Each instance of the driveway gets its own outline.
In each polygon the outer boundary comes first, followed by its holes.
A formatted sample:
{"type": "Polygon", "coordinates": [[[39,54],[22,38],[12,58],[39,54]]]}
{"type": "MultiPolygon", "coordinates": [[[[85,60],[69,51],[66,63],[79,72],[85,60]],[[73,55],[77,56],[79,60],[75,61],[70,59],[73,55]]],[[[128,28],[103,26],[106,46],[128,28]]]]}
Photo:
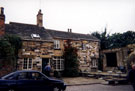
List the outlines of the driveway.
{"type": "Polygon", "coordinates": [[[116,86],[106,85],[99,84],[95,84],[93,85],[85,85],[71,86],[67,86],[67,87],[66,91],[133,91],[132,86],[130,85],[114,85],[116,86]]]}

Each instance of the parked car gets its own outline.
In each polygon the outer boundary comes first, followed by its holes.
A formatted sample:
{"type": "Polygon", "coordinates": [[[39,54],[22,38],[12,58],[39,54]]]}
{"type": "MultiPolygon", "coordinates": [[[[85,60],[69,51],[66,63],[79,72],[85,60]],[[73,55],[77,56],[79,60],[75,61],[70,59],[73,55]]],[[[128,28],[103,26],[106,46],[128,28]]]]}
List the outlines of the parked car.
{"type": "Polygon", "coordinates": [[[66,88],[66,86],[63,81],[54,79],[52,79],[48,77],[42,73],[38,71],[28,70],[30,71],[19,71],[13,72],[5,76],[1,77],[0,82],[0,91],[55,91],[53,90],[64,91],[66,88]]]}

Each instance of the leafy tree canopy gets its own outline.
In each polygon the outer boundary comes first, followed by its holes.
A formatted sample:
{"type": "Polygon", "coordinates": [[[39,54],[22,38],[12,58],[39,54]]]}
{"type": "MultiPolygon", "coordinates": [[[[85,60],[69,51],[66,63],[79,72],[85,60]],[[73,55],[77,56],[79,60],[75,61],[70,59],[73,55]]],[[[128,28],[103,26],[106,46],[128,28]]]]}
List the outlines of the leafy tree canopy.
{"type": "Polygon", "coordinates": [[[115,33],[111,35],[107,34],[106,29],[105,30],[105,31],[101,33],[97,32],[93,32],[92,35],[98,38],[99,40],[100,38],[101,44],[100,42],[101,46],[101,49],[107,49],[118,48],[128,46],[126,45],[135,43],[135,32],[131,31],[129,31],[122,33],[115,33]]]}

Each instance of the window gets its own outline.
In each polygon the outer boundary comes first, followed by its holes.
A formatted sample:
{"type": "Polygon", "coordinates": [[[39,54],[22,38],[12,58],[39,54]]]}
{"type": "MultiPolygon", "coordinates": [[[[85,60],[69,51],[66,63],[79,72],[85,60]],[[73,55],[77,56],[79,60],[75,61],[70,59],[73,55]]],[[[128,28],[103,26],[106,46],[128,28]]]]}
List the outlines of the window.
{"type": "Polygon", "coordinates": [[[46,78],[40,73],[36,72],[21,72],[19,73],[17,78],[20,80],[20,79],[23,80],[42,80],[46,78]]]}
{"type": "Polygon", "coordinates": [[[41,74],[37,72],[33,72],[32,74],[31,72],[31,78],[29,79],[34,80],[42,80],[46,78],[41,74]]]}
{"type": "Polygon", "coordinates": [[[96,59],[92,59],[92,67],[97,67],[97,60],[96,59]]]}
{"type": "Polygon", "coordinates": [[[86,50],[86,44],[83,43],[82,45],[82,49],[85,50],[86,50]]]}
{"type": "Polygon", "coordinates": [[[53,64],[54,70],[59,71],[65,70],[64,69],[64,59],[61,57],[55,57],[53,58],[53,62],[54,66],[53,64]]]}
{"type": "Polygon", "coordinates": [[[32,40],[33,38],[36,39],[40,39],[40,35],[38,34],[31,34],[32,40]]]}
{"type": "Polygon", "coordinates": [[[60,49],[60,41],[58,40],[54,40],[54,49],[60,49]]]}
{"type": "Polygon", "coordinates": [[[26,72],[22,72],[18,74],[18,79],[21,80],[26,80],[27,79],[28,81],[28,77],[26,72]]]}
{"type": "Polygon", "coordinates": [[[85,57],[83,57],[85,64],[87,64],[87,58],[85,57]]]}
{"type": "Polygon", "coordinates": [[[11,75],[6,76],[8,77],[2,77],[5,79],[11,80],[15,80],[16,79],[16,75],[11,73],[11,75]]]}
{"type": "Polygon", "coordinates": [[[24,58],[23,65],[23,69],[32,69],[32,59],[30,58],[24,58]]]}

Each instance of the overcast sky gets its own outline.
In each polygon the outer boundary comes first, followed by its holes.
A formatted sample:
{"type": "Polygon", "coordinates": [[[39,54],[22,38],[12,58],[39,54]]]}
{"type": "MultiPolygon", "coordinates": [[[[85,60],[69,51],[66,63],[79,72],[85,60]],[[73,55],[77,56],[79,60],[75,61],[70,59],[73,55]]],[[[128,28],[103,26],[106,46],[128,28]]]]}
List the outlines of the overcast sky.
{"type": "Polygon", "coordinates": [[[0,7],[4,7],[5,11],[6,19],[6,23],[13,22],[25,23],[32,24],[36,24],[36,16],[38,12],[39,9],[41,8],[43,15],[43,24],[45,28],[58,30],[63,31],[67,31],[68,28],[72,28],[72,32],[85,33],[85,34],[90,33],[96,31],[102,32],[106,26],[107,28],[109,33],[122,32],[124,32],[130,30],[135,30],[135,0],[0,0],[0,7]]]}

